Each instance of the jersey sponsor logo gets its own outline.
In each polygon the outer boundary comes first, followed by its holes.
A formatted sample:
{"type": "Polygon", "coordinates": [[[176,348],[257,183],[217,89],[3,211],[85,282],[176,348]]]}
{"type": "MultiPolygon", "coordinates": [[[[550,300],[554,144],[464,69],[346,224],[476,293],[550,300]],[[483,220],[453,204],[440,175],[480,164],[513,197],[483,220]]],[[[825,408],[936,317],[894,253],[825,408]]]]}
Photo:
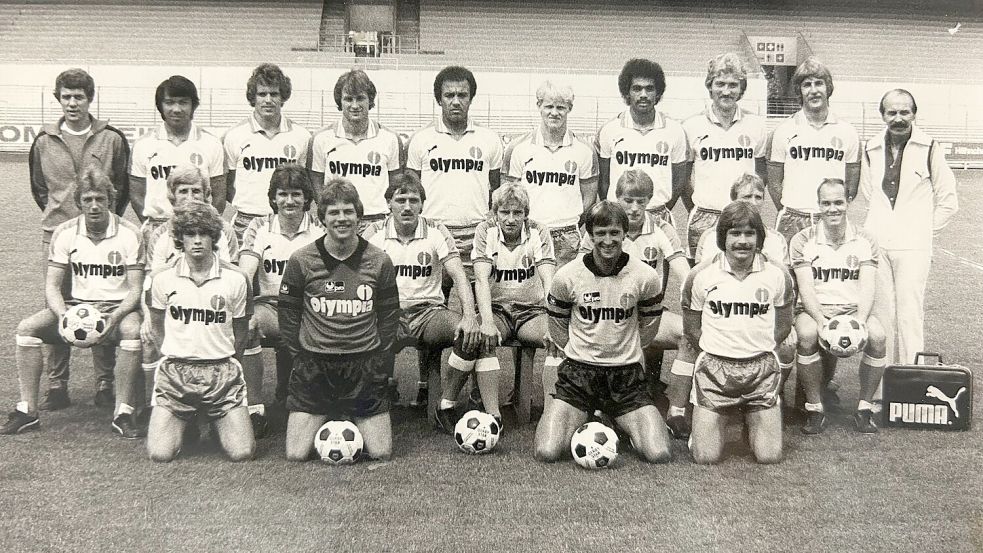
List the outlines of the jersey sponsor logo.
{"type": "Polygon", "coordinates": [[[433,273],[433,265],[432,267],[433,256],[427,252],[420,252],[417,257],[418,265],[406,264],[394,265],[397,277],[404,277],[413,279],[430,277],[433,273]]]}
{"type": "Polygon", "coordinates": [[[374,300],[372,300],[374,293],[373,289],[369,285],[362,284],[357,287],[355,293],[357,299],[329,299],[322,297],[310,297],[310,306],[315,313],[323,314],[327,317],[339,316],[343,315],[351,317],[355,317],[373,311],[374,300]]]}
{"type": "Polygon", "coordinates": [[[942,404],[890,402],[888,412],[889,420],[895,422],[899,420],[906,423],[913,423],[935,425],[952,425],[961,416],[957,403],[960,397],[967,391],[966,387],[962,387],[951,397],[936,386],[930,384],[926,389],[925,397],[942,401],[942,404]]]}
{"type": "Polygon", "coordinates": [[[612,321],[617,324],[630,319],[634,314],[635,310],[634,306],[628,308],[620,307],[600,307],[578,306],[578,314],[583,321],[593,324],[597,324],[603,321],[612,321]]]}
{"type": "Polygon", "coordinates": [[[429,164],[432,171],[447,173],[451,171],[462,171],[466,173],[471,172],[481,172],[484,168],[484,161],[480,159],[476,159],[444,158],[438,157],[429,159],[429,164]]]}
{"type": "Polygon", "coordinates": [[[330,293],[345,292],[345,281],[327,281],[324,285],[324,291],[330,293]]]}
{"type": "MultiPolygon", "coordinates": [[[[651,166],[649,167],[662,166],[664,167],[669,165],[669,157],[667,154],[648,152],[617,151],[615,155],[616,162],[620,165],[631,167],[640,166],[651,166]]],[[[666,152],[668,152],[668,145],[661,141],[659,145],[665,145],[666,152]]]]}
{"type": "MultiPolygon", "coordinates": [[[[296,153],[293,157],[263,157],[249,156],[241,158],[244,170],[253,171],[260,173],[266,170],[272,170],[282,164],[289,163],[297,163],[296,153]]],[[[285,148],[289,148],[296,150],[292,145],[285,148]]]]}
{"type": "Polygon", "coordinates": [[[766,315],[770,309],[770,303],[762,302],[725,302],[718,300],[710,300],[707,303],[713,315],[727,318],[741,316],[746,316],[750,318],[760,315],[766,315]]]}
{"type": "Polygon", "coordinates": [[[328,168],[330,173],[341,177],[356,176],[377,177],[382,175],[382,167],[380,163],[381,157],[378,153],[373,151],[369,153],[367,157],[368,163],[363,163],[359,162],[353,163],[341,161],[329,161],[328,168]]]}
{"type": "MultiPolygon", "coordinates": [[[[100,277],[105,278],[126,276],[126,269],[123,260],[122,255],[119,251],[113,250],[108,253],[107,258],[108,263],[104,264],[95,264],[76,262],[71,262],[72,271],[74,275],[82,278],[93,277],[100,277]]],[[[78,250],[74,250],[73,253],[78,250]]]]}
{"type": "Polygon", "coordinates": [[[287,262],[289,260],[281,260],[275,258],[263,259],[263,265],[264,271],[268,274],[274,274],[282,276],[287,262]]]}
{"type": "Polygon", "coordinates": [[[187,308],[177,304],[169,306],[168,311],[172,319],[183,323],[187,325],[193,323],[202,323],[206,326],[210,324],[222,324],[227,322],[228,318],[228,313],[222,309],[224,306],[224,299],[219,296],[214,296],[211,301],[211,306],[222,305],[217,309],[187,308]],[[216,301],[217,298],[222,301],[216,301]]]}
{"type": "Polygon", "coordinates": [[[812,268],[813,277],[815,281],[820,282],[840,281],[844,282],[849,280],[856,281],[860,279],[860,268],[840,267],[835,267],[831,268],[813,265],[812,268]]]}
{"type": "Polygon", "coordinates": [[[600,301],[601,296],[599,292],[585,292],[583,294],[582,303],[591,303],[600,301]]]}
{"type": "Polygon", "coordinates": [[[832,137],[830,146],[789,146],[789,155],[792,159],[806,161],[812,160],[835,161],[843,161],[846,152],[842,148],[842,140],[836,137],[832,137]]]}
{"type": "Polygon", "coordinates": [[[520,283],[535,276],[535,266],[532,257],[528,255],[524,255],[521,260],[522,267],[507,269],[500,269],[493,266],[493,274],[496,282],[516,282],[520,283]]]}
{"type": "Polygon", "coordinates": [[[700,148],[700,157],[701,161],[705,161],[718,162],[722,160],[733,160],[738,161],[753,158],[753,150],[749,147],[736,148],[730,147],[707,147],[705,146],[700,148]]]}
{"type": "Polygon", "coordinates": [[[574,186],[577,176],[574,172],[565,173],[545,171],[534,171],[530,170],[525,172],[525,179],[527,183],[541,186],[545,184],[555,184],[559,186],[569,184],[574,186]]]}
{"type": "Polygon", "coordinates": [[[152,178],[156,180],[162,180],[166,179],[169,175],[172,169],[176,167],[176,165],[154,165],[149,168],[149,171],[152,178]]]}

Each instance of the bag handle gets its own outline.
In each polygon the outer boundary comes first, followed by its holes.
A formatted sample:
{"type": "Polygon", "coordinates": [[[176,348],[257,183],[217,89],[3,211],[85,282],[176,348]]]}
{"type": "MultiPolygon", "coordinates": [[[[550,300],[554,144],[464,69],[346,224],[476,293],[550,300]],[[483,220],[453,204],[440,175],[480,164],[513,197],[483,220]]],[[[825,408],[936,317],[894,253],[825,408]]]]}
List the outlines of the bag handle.
{"type": "Polygon", "coordinates": [[[929,365],[929,363],[919,363],[920,358],[924,358],[926,360],[933,358],[937,359],[936,365],[940,365],[944,364],[941,354],[933,352],[917,352],[915,355],[914,364],[919,365],[929,365]]]}

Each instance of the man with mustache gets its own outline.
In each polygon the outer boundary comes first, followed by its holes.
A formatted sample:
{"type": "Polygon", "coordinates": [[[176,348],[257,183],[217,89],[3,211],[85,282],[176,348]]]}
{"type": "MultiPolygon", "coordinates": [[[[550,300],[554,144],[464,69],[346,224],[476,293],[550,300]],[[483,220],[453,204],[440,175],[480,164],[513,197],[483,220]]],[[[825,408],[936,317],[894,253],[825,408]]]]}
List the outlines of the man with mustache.
{"type": "Polygon", "coordinates": [[[887,126],[884,132],[871,138],[866,145],[861,160],[861,190],[868,201],[865,228],[878,242],[881,254],[877,274],[877,296],[874,309],[886,330],[888,362],[912,363],[916,352],[922,351],[924,344],[924,294],[931,263],[933,240],[949,222],[958,209],[954,174],[947,164],[941,146],[915,124],[917,105],[911,93],[902,89],[894,89],[885,94],[880,103],[880,111],[887,126]]]}

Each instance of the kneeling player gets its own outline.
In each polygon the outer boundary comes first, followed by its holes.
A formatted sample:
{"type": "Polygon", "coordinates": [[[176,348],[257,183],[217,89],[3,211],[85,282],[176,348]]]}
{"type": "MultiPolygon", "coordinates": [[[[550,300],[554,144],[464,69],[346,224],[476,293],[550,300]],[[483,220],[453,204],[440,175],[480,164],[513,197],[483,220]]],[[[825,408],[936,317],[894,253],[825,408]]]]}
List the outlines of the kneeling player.
{"type": "MultiPolygon", "coordinates": [[[[796,315],[795,324],[798,341],[799,376],[806,396],[807,421],[802,431],[807,434],[820,434],[827,424],[821,394],[827,382],[817,339],[828,318],[838,315],[852,315],[867,326],[868,340],[859,369],[860,398],[855,416],[855,424],[858,431],[865,433],[877,432],[872,415],[872,399],[881,379],[886,355],[885,330],[871,312],[874,300],[878,249],[873,239],[849,222],[847,215],[848,203],[844,180],[831,178],[823,180],[817,191],[821,221],[816,225],[805,229],[793,236],[790,245],[792,263],[799,289],[801,312],[796,315]]],[[[836,358],[831,358],[834,369],[836,358]]]]}
{"type": "Polygon", "coordinates": [[[289,259],[282,278],[278,304],[278,317],[283,343],[294,359],[288,386],[287,408],[289,412],[285,452],[289,461],[306,461],[310,456],[315,432],[327,420],[352,419],[362,434],[367,455],[377,459],[387,459],[391,456],[392,442],[388,382],[393,372],[393,349],[400,317],[399,296],[393,264],[385,252],[361,238],[356,233],[363,208],[354,186],[345,179],[335,178],[327,182],[317,202],[318,215],[325,229],[324,237],[295,251],[289,259]]]}
{"type": "Polygon", "coordinates": [[[536,431],[535,457],[543,461],[553,461],[569,454],[571,435],[596,409],[606,413],[628,434],[636,450],[648,462],[666,462],[671,456],[664,422],[656,408],[646,386],[641,344],[651,342],[658,331],[662,296],[661,283],[655,270],[621,250],[629,220],[623,208],[611,201],[603,201],[592,207],[586,215],[586,228],[593,241],[593,250],[556,271],[548,298],[549,328],[551,340],[564,349],[566,358],[559,366],[554,401],[548,403],[536,431]]]}
{"type": "Polygon", "coordinates": [[[684,332],[691,345],[700,352],[696,360],[693,380],[696,398],[690,447],[695,462],[705,464],[716,463],[722,458],[726,415],[735,411],[744,414],[751,449],[759,463],[778,463],[782,457],[782,425],[779,392],[781,375],[774,349],[790,332],[792,320],[792,279],[784,268],[769,261],[759,253],[764,241],[765,230],[757,209],[746,202],[733,202],[724,208],[717,224],[717,245],[722,252],[694,268],[683,286],[684,332]]]}
{"type": "Polygon", "coordinates": [[[16,330],[16,363],[20,388],[20,400],[6,422],[0,428],[0,434],[14,434],[39,427],[40,423],[37,413],[39,388],[42,369],[41,344],[63,344],[57,326],[69,306],[87,302],[96,306],[105,317],[106,327],[97,347],[119,345],[121,351],[116,364],[117,395],[112,428],[126,439],[140,437],[132,416],[135,379],[140,369],[140,314],[138,308],[143,279],[143,252],[139,228],[114,214],[116,191],[110,179],[98,169],[92,168],[83,175],[75,190],[75,203],[83,214],[58,226],[52,236],[45,286],[46,308],[21,321],[16,330]],[[66,301],[62,294],[62,282],[71,269],[72,298],[66,301]]]}
{"type": "Polygon", "coordinates": [[[256,447],[246,405],[246,387],[239,361],[248,338],[248,320],[252,311],[252,299],[248,279],[232,265],[220,260],[217,253],[222,226],[220,216],[212,206],[196,200],[177,205],[170,224],[176,246],[183,254],[176,263],[153,274],[148,303],[151,313],[153,339],[164,355],[156,370],[147,445],[149,456],[153,461],[168,462],[180,453],[185,426],[197,415],[212,421],[223,449],[234,462],[251,459],[256,447]]]}

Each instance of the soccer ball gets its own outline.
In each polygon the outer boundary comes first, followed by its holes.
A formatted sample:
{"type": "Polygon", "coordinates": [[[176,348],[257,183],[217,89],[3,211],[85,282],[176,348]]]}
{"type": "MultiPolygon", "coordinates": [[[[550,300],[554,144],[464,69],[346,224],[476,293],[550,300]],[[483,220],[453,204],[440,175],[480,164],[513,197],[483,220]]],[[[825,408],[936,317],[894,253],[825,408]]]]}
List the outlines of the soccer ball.
{"type": "Polygon", "coordinates": [[[314,437],[314,446],[323,461],[332,465],[343,465],[352,464],[359,460],[363,447],[363,439],[359,430],[351,421],[328,421],[319,428],[314,437]]]}
{"type": "Polygon", "coordinates": [[[76,347],[85,348],[92,346],[101,338],[106,328],[106,324],[101,312],[94,305],[84,303],[69,307],[61,318],[58,328],[60,336],[68,343],[76,347]]]}
{"type": "Polygon", "coordinates": [[[839,315],[829,319],[819,333],[819,342],[821,347],[838,357],[849,357],[864,349],[867,339],[867,330],[864,324],[854,317],[849,315],[839,315]]]}
{"type": "Polygon", "coordinates": [[[618,444],[619,440],[615,431],[599,422],[591,421],[578,428],[574,433],[571,440],[571,452],[575,461],[583,468],[590,469],[607,468],[618,456],[618,444]]]}
{"type": "Polygon", "coordinates": [[[461,450],[469,454],[482,454],[490,452],[498,442],[501,432],[500,424],[492,415],[476,410],[471,410],[464,414],[456,424],[454,434],[456,443],[461,450]]]}

